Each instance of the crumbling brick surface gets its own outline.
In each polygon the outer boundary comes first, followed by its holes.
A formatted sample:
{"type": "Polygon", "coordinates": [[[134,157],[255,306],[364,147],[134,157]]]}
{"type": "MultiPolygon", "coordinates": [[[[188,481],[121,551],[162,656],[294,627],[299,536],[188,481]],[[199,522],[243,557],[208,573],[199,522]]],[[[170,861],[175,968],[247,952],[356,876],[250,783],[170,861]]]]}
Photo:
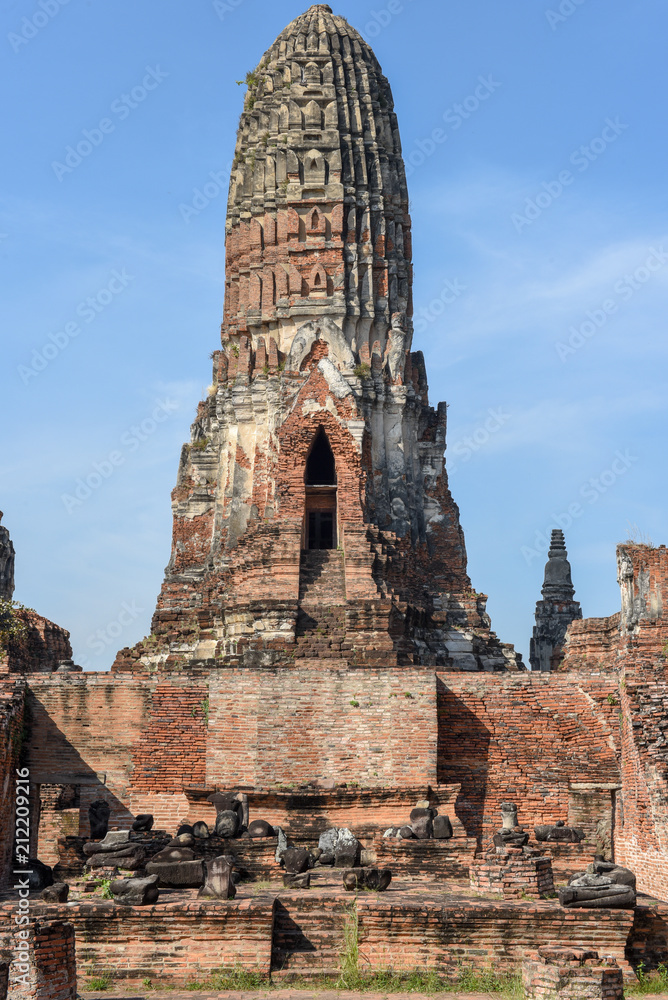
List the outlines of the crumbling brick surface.
{"type": "Polygon", "coordinates": [[[618,802],[615,834],[616,860],[635,871],[641,890],[668,900],[668,683],[656,680],[653,672],[630,669],[624,672],[620,687],[621,705],[622,753],[621,761],[623,789],[618,802]]]}
{"type": "MultiPolygon", "coordinates": [[[[431,971],[456,980],[463,965],[478,970],[513,971],[525,957],[553,941],[613,957],[628,978],[634,974],[625,956],[626,942],[633,934],[634,912],[629,910],[564,910],[555,901],[514,902],[473,899],[450,893],[441,884],[410,890],[394,884],[388,894],[361,893],[356,896],[329,887],[297,893],[279,889],[280,882],[269,887],[241,886],[234,901],[199,901],[192,892],[185,900],[160,902],[152,906],[121,908],[112,901],[75,902],[67,906],[33,906],[38,921],[67,919],[77,930],[77,963],[82,977],[95,969],[110,968],[119,985],[149,979],[162,986],[182,986],[194,979],[205,979],[214,969],[241,969],[277,979],[295,973],[306,976],[340,972],[346,929],[357,916],[360,954],[365,972],[392,970],[396,972],[431,971]]],[[[0,905],[0,921],[12,913],[10,905],[0,905]]]]}
{"type": "MultiPolygon", "coordinates": [[[[72,650],[69,639],[70,635],[68,631],[39,615],[30,609],[18,608],[15,615],[25,624],[25,632],[20,638],[10,641],[7,646],[8,660],[4,667],[6,671],[27,674],[39,672],[54,672],[61,661],[72,659],[72,650]]],[[[0,661],[0,674],[4,671],[0,661]]]]}
{"type": "Polygon", "coordinates": [[[534,825],[569,820],[570,784],[585,783],[620,784],[619,754],[618,683],[614,677],[606,676],[532,674],[484,677],[439,673],[439,779],[462,782],[462,790],[457,810],[469,834],[486,839],[499,827],[501,801],[510,800],[518,803],[521,823],[531,832],[534,825]]]}
{"type": "Polygon", "coordinates": [[[522,897],[528,895],[537,898],[546,898],[554,894],[554,880],[552,866],[552,860],[550,855],[537,856],[537,851],[534,856],[523,853],[521,849],[508,848],[505,854],[489,853],[472,861],[470,868],[470,884],[472,888],[482,892],[500,893],[507,897],[522,897]]]}
{"type": "Polygon", "coordinates": [[[0,890],[5,888],[9,880],[14,847],[15,823],[15,804],[16,774],[19,764],[24,735],[25,686],[22,681],[10,677],[0,679],[0,890]]]}
{"type": "Polygon", "coordinates": [[[8,981],[8,1000],[77,1000],[77,975],[74,925],[66,919],[50,919],[46,913],[30,924],[25,939],[27,946],[26,951],[19,951],[22,928],[16,927],[6,940],[11,956],[8,981]],[[28,962],[20,961],[25,956],[28,962]]]}
{"type": "Polygon", "coordinates": [[[522,966],[522,976],[527,1000],[552,1000],[556,997],[571,1000],[623,1000],[623,972],[612,957],[601,958],[596,951],[579,948],[566,948],[560,941],[557,945],[539,948],[539,955],[524,959],[522,966]]]}

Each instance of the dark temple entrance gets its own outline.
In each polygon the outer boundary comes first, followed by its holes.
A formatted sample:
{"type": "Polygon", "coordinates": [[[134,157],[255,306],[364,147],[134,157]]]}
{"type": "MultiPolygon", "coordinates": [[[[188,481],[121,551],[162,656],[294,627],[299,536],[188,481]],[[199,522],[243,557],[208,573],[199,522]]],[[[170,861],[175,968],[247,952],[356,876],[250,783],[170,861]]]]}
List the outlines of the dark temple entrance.
{"type": "Polygon", "coordinates": [[[337,487],[335,459],[326,434],[321,427],[315,438],[307,460],[305,472],[305,531],[304,548],[312,550],[329,550],[337,548],[337,487]]]}

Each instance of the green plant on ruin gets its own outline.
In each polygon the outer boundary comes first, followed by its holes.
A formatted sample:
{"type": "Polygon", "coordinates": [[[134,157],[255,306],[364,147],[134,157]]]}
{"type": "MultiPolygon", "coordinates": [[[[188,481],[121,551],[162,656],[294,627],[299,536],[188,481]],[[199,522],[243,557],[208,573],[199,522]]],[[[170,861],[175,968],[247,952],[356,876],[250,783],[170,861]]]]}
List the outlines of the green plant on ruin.
{"type": "Polygon", "coordinates": [[[663,647],[661,651],[661,655],[667,660],[668,660],[668,641],[663,647]]]}
{"type": "Polygon", "coordinates": [[[647,972],[645,969],[645,963],[641,960],[636,968],[636,974],[639,982],[628,985],[625,985],[625,993],[631,995],[643,995],[668,993],[668,966],[664,963],[659,963],[655,972],[647,972]]]}
{"type": "Polygon", "coordinates": [[[344,944],[340,957],[340,973],[336,983],[336,988],[352,990],[359,987],[361,977],[359,970],[359,933],[358,916],[356,904],[352,903],[347,906],[345,911],[343,931],[344,944]]]}
{"type": "Polygon", "coordinates": [[[200,707],[206,725],[208,726],[209,719],[210,701],[208,697],[200,702],[200,707]]]}
{"type": "Polygon", "coordinates": [[[25,635],[27,631],[27,624],[18,612],[30,610],[17,602],[0,599],[0,651],[5,650],[7,646],[10,642],[22,639],[25,635]]]}
{"type": "Polygon", "coordinates": [[[371,375],[371,368],[369,364],[363,361],[354,368],[354,375],[361,379],[368,379],[371,375]]]}
{"type": "Polygon", "coordinates": [[[262,369],[262,374],[266,376],[269,374],[269,368],[268,364],[265,364],[262,369]]]}
{"type": "Polygon", "coordinates": [[[110,888],[111,883],[111,879],[103,878],[99,880],[97,891],[101,890],[100,894],[101,898],[109,900],[113,898],[110,888]]]}
{"type": "Polygon", "coordinates": [[[110,972],[103,972],[99,974],[92,974],[88,983],[88,989],[92,991],[105,991],[111,988],[112,984],[112,978],[110,972]]]}
{"type": "Polygon", "coordinates": [[[614,706],[618,705],[618,701],[614,696],[612,693],[609,693],[607,697],[607,701],[609,705],[614,706]]]}
{"type": "Polygon", "coordinates": [[[404,694],[404,698],[408,700],[414,700],[414,695],[410,692],[405,692],[404,694]]]}
{"type": "Polygon", "coordinates": [[[246,970],[238,966],[231,970],[222,969],[214,970],[206,980],[201,981],[193,980],[185,986],[185,990],[194,992],[199,991],[219,990],[232,991],[255,991],[267,986],[266,978],[262,972],[246,970]]]}
{"type": "Polygon", "coordinates": [[[239,357],[240,350],[238,345],[234,343],[231,347],[232,354],[233,354],[235,358],[239,357]]]}
{"type": "Polygon", "coordinates": [[[281,193],[281,194],[286,195],[288,190],[288,181],[286,178],[285,180],[281,182],[279,189],[281,193]]]}
{"type": "Polygon", "coordinates": [[[199,439],[191,445],[191,449],[198,451],[204,451],[207,447],[209,443],[209,439],[205,437],[199,439]]]}
{"type": "Polygon", "coordinates": [[[350,705],[355,708],[359,707],[359,703],[360,704],[357,700],[354,699],[350,701],[350,705]]]}

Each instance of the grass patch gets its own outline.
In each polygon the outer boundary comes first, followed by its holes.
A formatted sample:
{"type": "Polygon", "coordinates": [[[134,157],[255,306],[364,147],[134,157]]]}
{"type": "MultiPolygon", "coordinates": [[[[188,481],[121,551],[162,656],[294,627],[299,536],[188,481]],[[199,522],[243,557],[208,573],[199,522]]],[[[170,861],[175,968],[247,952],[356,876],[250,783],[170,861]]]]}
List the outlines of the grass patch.
{"type": "Polygon", "coordinates": [[[87,988],[93,991],[105,991],[111,988],[112,984],[112,979],[110,973],[100,973],[102,974],[92,976],[89,980],[87,988]]]}
{"type": "Polygon", "coordinates": [[[230,970],[221,969],[213,971],[210,977],[205,980],[193,980],[185,986],[185,990],[193,992],[209,990],[246,991],[271,988],[269,982],[261,973],[244,970],[240,968],[230,970]]]}
{"type": "MultiPolygon", "coordinates": [[[[524,994],[521,971],[517,970],[510,973],[500,974],[491,969],[477,970],[473,968],[460,966],[456,977],[449,979],[443,978],[433,971],[395,972],[391,970],[369,973],[360,969],[360,963],[364,961],[364,956],[360,952],[358,918],[355,903],[346,908],[344,927],[344,945],[341,955],[341,973],[332,985],[337,989],[361,992],[405,992],[432,995],[444,992],[477,993],[494,993],[508,1000],[523,1000],[524,994]]],[[[291,983],[292,987],[314,990],[313,980],[306,983],[291,983]]],[[[318,988],[327,989],[327,984],[321,983],[318,988]]]]}
{"type": "Polygon", "coordinates": [[[660,963],[655,971],[649,973],[645,971],[645,964],[641,961],[636,968],[636,974],[638,978],[638,982],[629,985],[625,985],[625,993],[632,995],[647,995],[663,993],[668,993],[668,968],[664,963],[660,963]]]}

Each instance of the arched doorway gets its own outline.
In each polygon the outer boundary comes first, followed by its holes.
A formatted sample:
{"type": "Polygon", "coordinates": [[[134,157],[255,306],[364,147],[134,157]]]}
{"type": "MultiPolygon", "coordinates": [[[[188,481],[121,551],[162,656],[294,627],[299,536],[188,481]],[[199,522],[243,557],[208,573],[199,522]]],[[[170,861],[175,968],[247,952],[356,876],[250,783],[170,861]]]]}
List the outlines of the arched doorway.
{"type": "Polygon", "coordinates": [[[329,550],[337,548],[337,484],[335,459],[325,431],[320,427],[315,437],[307,459],[305,471],[305,505],[304,548],[312,550],[329,550]]]}

